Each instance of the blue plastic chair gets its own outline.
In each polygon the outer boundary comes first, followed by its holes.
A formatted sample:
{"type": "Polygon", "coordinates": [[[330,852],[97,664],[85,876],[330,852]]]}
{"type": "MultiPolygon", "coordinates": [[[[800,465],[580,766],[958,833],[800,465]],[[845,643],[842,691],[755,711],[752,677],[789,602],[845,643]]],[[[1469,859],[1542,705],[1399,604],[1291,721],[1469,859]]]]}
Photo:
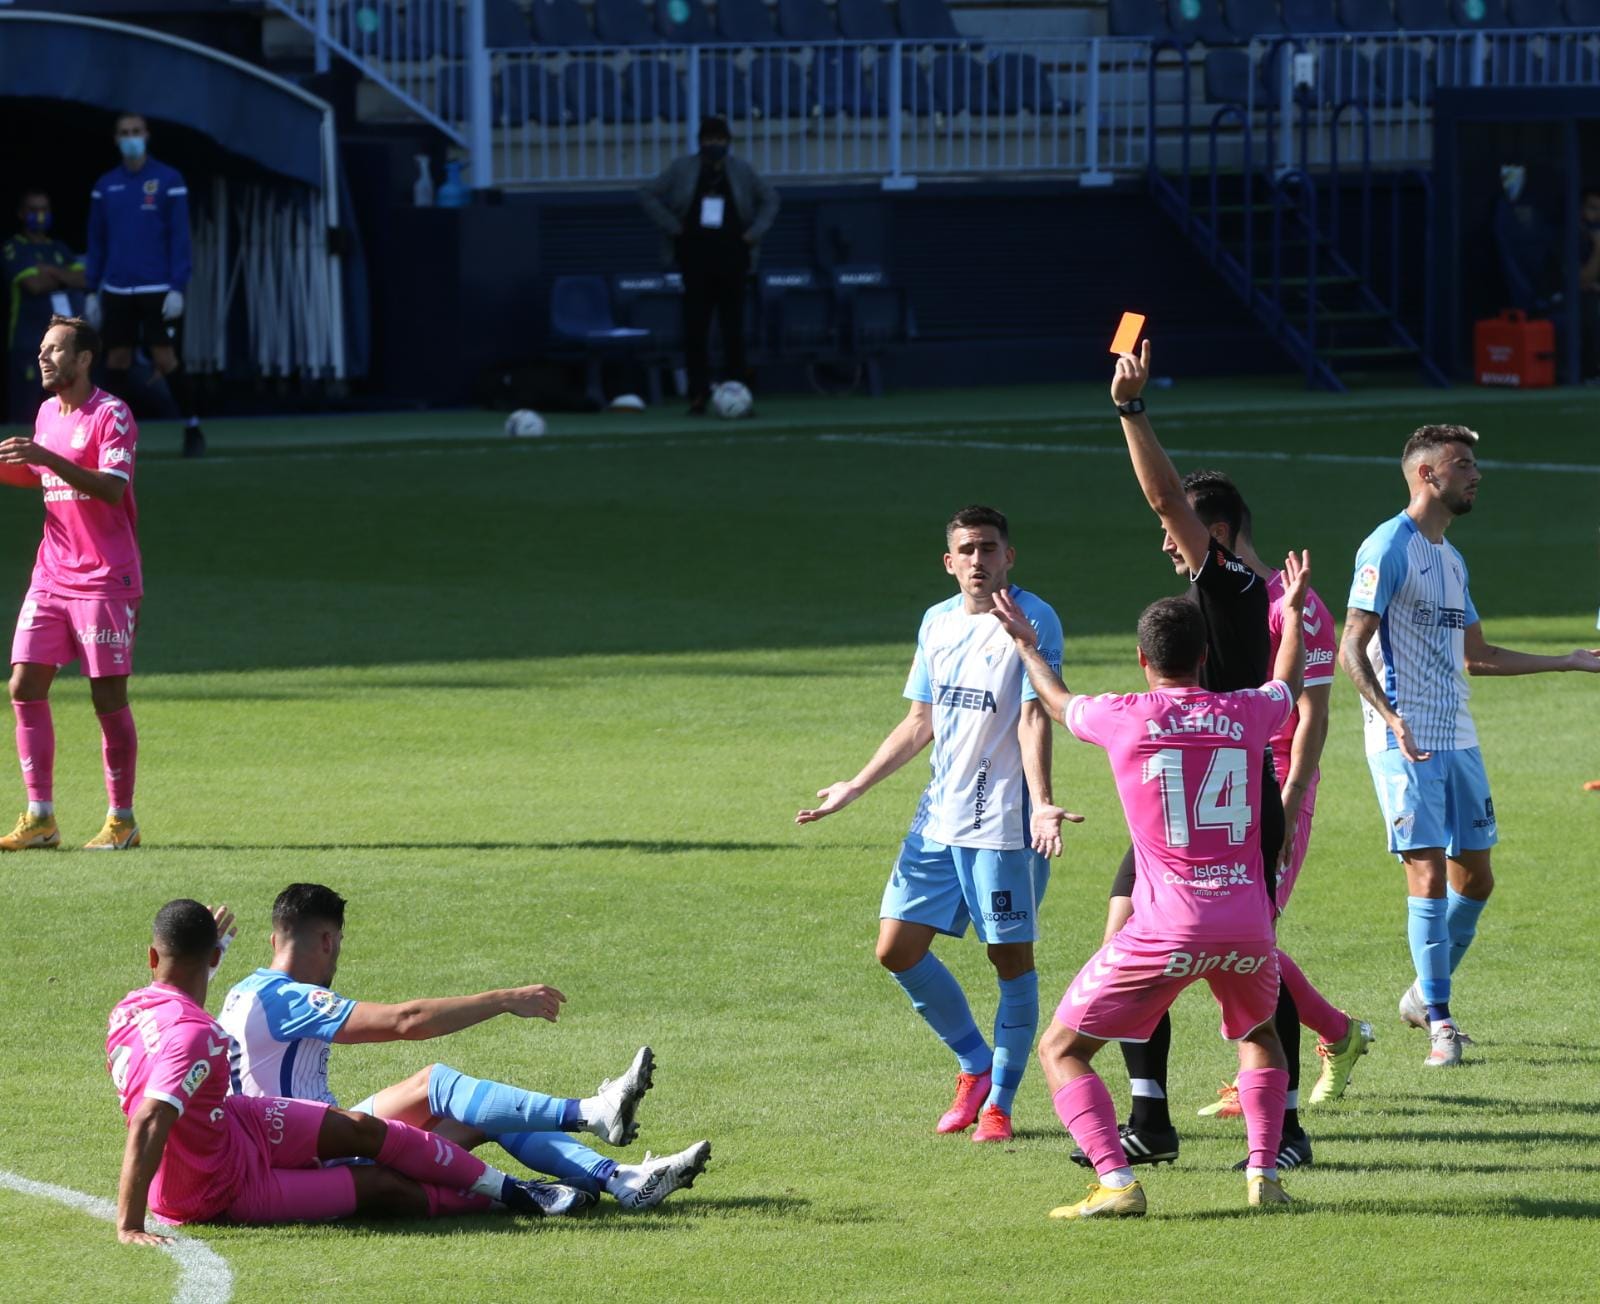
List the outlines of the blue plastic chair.
{"type": "Polygon", "coordinates": [[[880,111],[868,77],[854,48],[825,48],[817,50],[811,67],[812,99],[822,114],[846,113],[854,116],[877,116],[880,111]]]}
{"type": "Polygon", "coordinates": [[[700,44],[717,38],[706,10],[699,0],[658,0],[655,7],[658,31],[668,44],[700,44]]]}
{"type": "Polygon", "coordinates": [[[1172,33],[1161,0],[1110,0],[1108,8],[1108,34],[1115,36],[1148,37],[1154,39],[1170,37],[1172,33]]]}
{"type": "MultiPolygon", "coordinates": [[[[1206,52],[1203,64],[1203,86],[1205,102],[1209,104],[1235,104],[1244,105],[1252,102],[1252,67],[1249,54],[1241,49],[1219,49],[1206,52]]],[[[1254,94],[1254,103],[1260,105],[1263,97],[1258,86],[1254,94]]]]}
{"type": "MultiPolygon", "coordinates": [[[[531,41],[531,30],[527,16],[516,0],[485,0],[484,13],[487,45],[492,48],[516,48],[526,46],[531,41]]],[[[464,16],[458,12],[455,20],[464,24],[464,16]]]]}
{"type": "Polygon", "coordinates": [[[589,23],[585,9],[575,0],[533,0],[529,15],[530,24],[536,43],[551,46],[581,47],[594,45],[598,43],[589,23]]]}
{"type": "Polygon", "coordinates": [[[1401,30],[1408,32],[1437,31],[1452,31],[1455,27],[1448,0],[1396,0],[1395,14],[1401,30]]]}
{"type": "Polygon", "coordinates": [[[1024,53],[1006,52],[996,56],[990,65],[990,79],[998,112],[1013,115],[1023,110],[1038,114],[1052,101],[1041,63],[1034,55],[1024,53]]]}
{"type": "Polygon", "coordinates": [[[604,395],[601,380],[601,362],[607,356],[630,356],[649,343],[650,332],[645,328],[620,326],[616,320],[607,283],[604,277],[593,275],[556,276],[552,285],[550,303],[550,326],[552,340],[579,352],[585,365],[587,395],[596,406],[604,406],[604,395]]]}
{"type": "Polygon", "coordinates": [[[1503,29],[1509,26],[1503,0],[1452,0],[1451,10],[1456,26],[1464,30],[1503,29]]]}
{"type": "Polygon", "coordinates": [[[662,44],[662,37],[653,24],[651,12],[638,0],[596,0],[594,10],[595,32],[600,44],[616,46],[645,46],[662,44]]]}
{"type": "Polygon", "coordinates": [[[700,57],[699,104],[698,112],[703,116],[714,115],[735,119],[748,118],[750,111],[750,92],[744,72],[731,58],[721,55],[700,57]]]}
{"type": "Polygon", "coordinates": [[[1590,28],[1600,27],[1600,0],[1565,0],[1565,11],[1568,22],[1574,26],[1590,28]]]}
{"type": "Polygon", "coordinates": [[[1511,26],[1526,29],[1560,29],[1572,25],[1561,0],[1509,0],[1507,15],[1511,26]]]}
{"type": "Polygon", "coordinates": [[[1283,23],[1289,32],[1295,34],[1332,34],[1343,30],[1335,11],[1333,0],[1282,0],[1283,23]]]}
{"type": "Polygon", "coordinates": [[[822,0],[778,0],[778,30],[785,39],[800,41],[836,41],[839,35],[831,12],[822,0]]]}
{"type": "Polygon", "coordinates": [[[759,54],[751,61],[748,77],[752,103],[768,119],[789,119],[807,117],[816,102],[808,86],[804,70],[795,60],[781,55],[759,54]]]}
{"type": "Polygon", "coordinates": [[[718,34],[726,41],[744,43],[764,43],[774,41],[775,35],[770,11],[763,0],[718,0],[716,20],[718,34]]]}
{"type": "Polygon", "coordinates": [[[579,60],[568,64],[562,74],[562,83],[568,112],[575,123],[586,123],[598,119],[609,124],[623,119],[623,102],[620,82],[615,71],[604,63],[594,60],[579,60]]]}
{"type": "Polygon", "coordinates": [[[1399,30],[1399,25],[1389,0],[1339,0],[1338,9],[1339,20],[1345,30],[1360,33],[1387,33],[1399,30]]]}
{"type": "Polygon", "coordinates": [[[1228,27],[1243,41],[1252,37],[1282,35],[1287,30],[1279,12],[1276,0],[1226,0],[1225,17],[1228,27]]]}
{"type": "Polygon", "coordinates": [[[908,40],[921,41],[957,41],[963,38],[944,0],[898,0],[898,24],[900,33],[908,40]]]}
{"type": "Polygon", "coordinates": [[[682,122],[688,111],[687,95],[680,73],[666,60],[646,57],[636,59],[626,67],[622,74],[624,120],[631,122],[682,122]]]}
{"type": "Polygon", "coordinates": [[[837,18],[840,34],[850,40],[869,42],[888,42],[900,39],[900,32],[893,15],[883,0],[837,0],[837,18]]]}
{"type": "Polygon", "coordinates": [[[943,53],[934,57],[929,71],[934,108],[942,113],[955,114],[964,111],[985,114],[998,108],[998,101],[992,98],[987,67],[965,53],[943,53]]]}
{"type": "MultiPolygon", "coordinates": [[[[927,74],[914,57],[902,54],[900,61],[900,109],[917,117],[930,116],[934,111],[933,95],[927,74]]],[[[887,116],[890,110],[892,93],[891,61],[888,56],[877,60],[873,68],[873,99],[880,114],[887,116]]]]}
{"type": "Polygon", "coordinates": [[[1217,0],[1171,0],[1168,11],[1168,20],[1173,35],[1178,41],[1188,44],[1199,42],[1211,47],[1239,44],[1239,38],[1224,20],[1217,0]]]}

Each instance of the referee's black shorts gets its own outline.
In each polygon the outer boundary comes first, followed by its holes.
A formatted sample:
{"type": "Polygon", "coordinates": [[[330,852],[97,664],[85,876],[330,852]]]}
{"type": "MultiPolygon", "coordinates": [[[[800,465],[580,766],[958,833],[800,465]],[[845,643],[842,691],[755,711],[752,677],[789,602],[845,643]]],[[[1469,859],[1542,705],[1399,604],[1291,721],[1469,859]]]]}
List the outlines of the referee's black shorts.
{"type": "Polygon", "coordinates": [[[133,348],[142,344],[147,350],[157,347],[174,347],[173,334],[161,315],[167,291],[157,291],[148,293],[128,294],[101,293],[103,347],[108,351],[120,348],[133,348]]]}

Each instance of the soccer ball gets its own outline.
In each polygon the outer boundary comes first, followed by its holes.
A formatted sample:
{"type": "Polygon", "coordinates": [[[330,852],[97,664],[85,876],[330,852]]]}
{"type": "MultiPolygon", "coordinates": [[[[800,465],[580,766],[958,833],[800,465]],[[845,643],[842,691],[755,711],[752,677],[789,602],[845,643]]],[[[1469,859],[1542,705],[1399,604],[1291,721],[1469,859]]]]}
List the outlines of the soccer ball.
{"type": "Polygon", "coordinates": [[[753,397],[750,391],[744,384],[734,381],[728,381],[717,385],[713,391],[710,404],[717,415],[725,419],[738,419],[749,415],[753,408],[753,397]]]}
{"type": "Polygon", "coordinates": [[[507,434],[514,438],[530,438],[542,436],[546,433],[546,423],[538,413],[528,409],[521,409],[513,412],[506,418],[505,429],[507,434]]]}

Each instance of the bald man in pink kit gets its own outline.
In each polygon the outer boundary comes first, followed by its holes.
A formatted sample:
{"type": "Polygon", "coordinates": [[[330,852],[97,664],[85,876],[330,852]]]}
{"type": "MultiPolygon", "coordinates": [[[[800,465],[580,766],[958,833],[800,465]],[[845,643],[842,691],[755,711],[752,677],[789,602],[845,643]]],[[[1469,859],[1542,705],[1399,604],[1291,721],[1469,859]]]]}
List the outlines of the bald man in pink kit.
{"type": "Polygon", "coordinates": [[[1151,604],[1138,621],[1139,661],[1150,691],[1138,694],[1073,695],[1033,646],[1033,630],[1012,605],[997,601],[996,616],[1014,639],[1039,698],[1076,738],[1105,748],[1131,833],[1137,863],[1132,916],[1073,979],[1038,1050],[1058,1114],[1099,1175],[1087,1198],[1051,1211],[1052,1219],[1143,1216],[1147,1203],[1119,1138],[1114,1102],[1090,1062],[1107,1041],[1145,1041],[1185,986],[1204,980],[1222,1008],[1222,1036],[1239,1044],[1238,1090],[1248,1138],[1247,1199],[1249,1206],[1287,1205],[1276,1167],[1288,1078],[1286,1058],[1274,1027],[1279,981],[1272,901],[1260,843],[1262,764],[1267,744],[1288,718],[1301,691],[1304,669],[1303,611],[1310,565],[1292,555],[1285,559],[1284,633],[1270,682],[1258,688],[1212,693],[1197,683],[1207,644],[1203,617],[1194,602],[1174,597],[1151,604]]]}
{"type": "Polygon", "coordinates": [[[595,1201],[589,1193],[561,1185],[510,1178],[444,1138],[406,1124],[290,1098],[229,1094],[228,1034],[204,1010],[210,975],[223,956],[218,924],[232,918],[223,907],[214,912],[190,898],[168,902],[155,917],[148,956],[153,982],[127,994],[110,1015],[106,1045],[107,1066],[129,1125],[119,1185],[117,1231],[122,1243],[160,1245],[171,1239],[145,1227],[147,1209],[168,1223],[216,1221],[267,1223],[337,1219],[357,1214],[426,1217],[509,1209],[538,1216],[578,1212],[595,1201]],[[374,1164],[321,1166],[325,1159],[370,1158],[374,1164]]]}
{"type": "Polygon", "coordinates": [[[54,316],[39,347],[40,380],[51,395],[40,407],[33,436],[0,441],[0,483],[44,490],[44,535],[14,635],[10,686],[19,756],[29,803],[11,833],[0,838],[0,852],[52,848],[61,844],[53,806],[54,731],[48,695],[58,669],[80,659],[101,729],[109,807],[105,823],[86,850],[124,850],[140,844],[133,806],[137,737],[127,692],[139,606],[143,592],[133,477],[138,430],[127,404],[93,385],[90,370],[101,348],[97,333],[80,319],[54,316]]]}

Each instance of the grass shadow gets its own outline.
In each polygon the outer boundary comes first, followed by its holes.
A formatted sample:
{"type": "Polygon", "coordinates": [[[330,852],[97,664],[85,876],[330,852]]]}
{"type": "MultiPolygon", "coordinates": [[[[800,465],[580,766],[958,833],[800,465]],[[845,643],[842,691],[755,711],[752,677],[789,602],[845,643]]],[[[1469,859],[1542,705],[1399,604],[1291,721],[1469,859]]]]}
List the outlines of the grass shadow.
{"type": "Polygon", "coordinates": [[[326,852],[349,851],[616,851],[660,855],[699,852],[799,852],[813,849],[790,843],[730,841],[592,839],[557,841],[377,842],[283,843],[261,844],[231,843],[179,843],[163,845],[159,850],[179,852],[246,852],[291,851],[326,852]]]}

